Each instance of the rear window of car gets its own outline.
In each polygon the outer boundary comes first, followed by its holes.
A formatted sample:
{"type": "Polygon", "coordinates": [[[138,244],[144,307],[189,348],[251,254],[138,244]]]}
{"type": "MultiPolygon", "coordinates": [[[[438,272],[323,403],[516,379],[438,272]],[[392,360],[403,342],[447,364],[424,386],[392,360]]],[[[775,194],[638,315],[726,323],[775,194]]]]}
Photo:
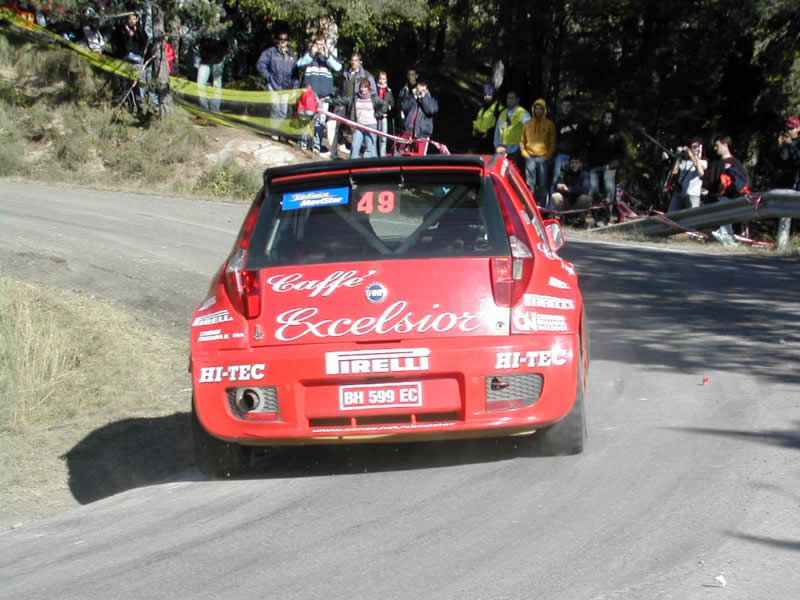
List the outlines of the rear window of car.
{"type": "Polygon", "coordinates": [[[330,262],[344,262],[383,259],[488,256],[507,255],[509,251],[502,215],[491,180],[477,175],[453,173],[437,174],[413,174],[396,172],[387,174],[363,174],[358,177],[337,177],[319,178],[299,184],[274,185],[269,189],[253,236],[248,259],[248,268],[330,262]]]}

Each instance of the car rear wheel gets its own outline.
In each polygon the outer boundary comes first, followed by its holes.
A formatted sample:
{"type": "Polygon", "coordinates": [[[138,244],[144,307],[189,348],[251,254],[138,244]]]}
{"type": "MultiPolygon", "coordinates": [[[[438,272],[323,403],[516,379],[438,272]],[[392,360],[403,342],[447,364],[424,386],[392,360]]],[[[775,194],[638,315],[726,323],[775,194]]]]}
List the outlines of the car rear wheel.
{"type": "Polygon", "coordinates": [[[579,356],[578,377],[576,396],[574,405],[570,412],[560,421],[534,435],[531,440],[542,455],[556,456],[580,454],[583,450],[587,434],[587,429],[584,406],[584,384],[583,363],[582,356],[579,356]]]}
{"type": "Polygon", "coordinates": [[[202,473],[211,479],[220,479],[233,477],[241,473],[250,463],[252,449],[232,443],[225,442],[214,437],[207,432],[198,419],[193,401],[192,408],[192,432],[195,464],[202,473]]]}

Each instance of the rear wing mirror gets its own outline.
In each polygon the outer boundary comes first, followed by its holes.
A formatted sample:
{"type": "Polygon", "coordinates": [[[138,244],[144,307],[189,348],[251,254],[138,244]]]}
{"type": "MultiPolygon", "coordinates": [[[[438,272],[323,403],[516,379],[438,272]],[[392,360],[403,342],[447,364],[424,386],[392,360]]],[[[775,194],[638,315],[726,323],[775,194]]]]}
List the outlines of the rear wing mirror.
{"type": "Polygon", "coordinates": [[[559,221],[554,219],[544,221],[545,228],[550,247],[554,252],[559,250],[565,245],[565,237],[559,221]]]}

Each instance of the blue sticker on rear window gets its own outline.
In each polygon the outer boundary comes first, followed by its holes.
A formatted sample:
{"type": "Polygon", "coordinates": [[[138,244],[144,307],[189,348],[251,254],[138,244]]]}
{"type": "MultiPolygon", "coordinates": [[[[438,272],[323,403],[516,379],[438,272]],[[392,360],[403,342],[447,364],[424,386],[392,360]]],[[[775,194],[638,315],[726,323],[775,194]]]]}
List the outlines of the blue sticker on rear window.
{"type": "Polygon", "coordinates": [[[284,193],[282,199],[282,207],[284,211],[291,210],[349,204],[350,198],[350,187],[339,187],[289,193],[284,193]]]}

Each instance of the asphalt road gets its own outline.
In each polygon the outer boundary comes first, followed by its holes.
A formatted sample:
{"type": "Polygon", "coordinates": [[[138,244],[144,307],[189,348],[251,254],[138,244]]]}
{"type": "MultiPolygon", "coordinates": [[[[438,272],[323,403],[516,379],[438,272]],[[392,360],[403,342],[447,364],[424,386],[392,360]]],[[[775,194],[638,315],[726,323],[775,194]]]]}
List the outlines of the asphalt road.
{"type": "MultiPolygon", "coordinates": [[[[564,249],[582,274],[593,335],[588,410],[590,441],[583,456],[556,458],[529,456],[505,444],[422,444],[398,447],[281,451],[265,458],[247,480],[204,482],[196,471],[184,469],[160,483],[130,489],[54,517],[0,533],[0,596],[11,599],[220,598],[667,599],[710,598],[780,600],[800,597],[800,368],[800,259],[718,254],[579,242],[564,249]]],[[[184,334],[192,308],[204,295],[211,275],[228,251],[246,207],[239,205],[0,182],[0,267],[15,277],[78,289],[123,303],[161,326],[184,334]]],[[[157,457],[187,452],[166,435],[155,440],[157,457]]]]}

